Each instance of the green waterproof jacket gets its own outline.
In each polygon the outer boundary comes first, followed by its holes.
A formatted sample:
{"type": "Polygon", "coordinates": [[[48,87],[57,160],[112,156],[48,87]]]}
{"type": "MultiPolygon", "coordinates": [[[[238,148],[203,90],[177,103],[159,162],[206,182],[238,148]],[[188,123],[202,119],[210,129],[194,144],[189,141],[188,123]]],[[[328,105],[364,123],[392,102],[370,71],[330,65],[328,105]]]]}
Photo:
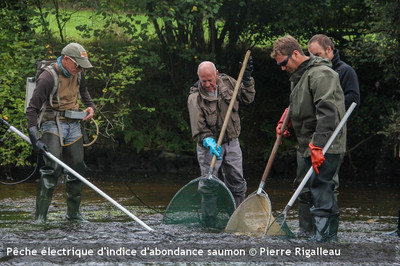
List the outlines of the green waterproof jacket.
{"type": "MultiPolygon", "coordinates": [[[[308,146],[311,141],[314,146],[323,148],[341,120],[345,114],[344,95],[340,85],[338,74],[331,68],[331,62],[327,59],[316,57],[311,55],[310,59],[303,62],[295,72],[290,77],[291,84],[290,105],[290,115],[293,127],[299,143],[299,150],[304,157],[312,156],[308,146]]],[[[327,153],[336,154],[344,153],[346,148],[346,127],[343,128],[327,151],[327,153]]]]}
{"type": "MultiPolygon", "coordinates": [[[[196,84],[190,88],[187,104],[189,112],[193,140],[202,145],[204,138],[212,137],[217,141],[230,103],[236,82],[235,79],[225,74],[220,74],[217,80],[218,96],[216,97],[208,95],[205,89],[203,89],[200,82],[196,82],[196,84]]],[[[222,143],[225,143],[232,139],[238,138],[241,130],[239,112],[239,102],[245,104],[249,104],[254,101],[255,93],[254,81],[253,77],[247,86],[241,84],[232,111],[222,143]]]]}

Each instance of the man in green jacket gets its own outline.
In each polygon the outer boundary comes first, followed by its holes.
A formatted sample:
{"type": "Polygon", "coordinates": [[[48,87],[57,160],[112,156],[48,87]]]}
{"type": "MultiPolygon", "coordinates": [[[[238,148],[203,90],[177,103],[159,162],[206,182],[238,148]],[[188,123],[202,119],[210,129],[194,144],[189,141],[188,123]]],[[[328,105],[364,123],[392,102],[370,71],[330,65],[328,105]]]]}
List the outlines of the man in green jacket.
{"type": "Polygon", "coordinates": [[[239,112],[239,103],[244,104],[249,104],[253,102],[255,95],[255,91],[254,80],[251,76],[253,65],[252,59],[250,58],[243,76],[241,85],[232,110],[222,144],[219,148],[216,142],[221,134],[221,130],[232,96],[236,83],[235,79],[225,74],[219,73],[214,64],[209,61],[205,61],[199,64],[197,72],[199,79],[190,89],[187,105],[189,111],[192,135],[193,139],[197,144],[197,155],[202,175],[207,174],[210,168],[212,157],[215,154],[218,160],[214,168],[213,175],[217,177],[220,168],[225,183],[231,192],[237,206],[244,200],[247,187],[246,181],[243,176],[242,161],[242,154],[238,138],[241,131],[239,112]]]}
{"type": "Polygon", "coordinates": [[[313,167],[314,172],[310,178],[308,184],[313,200],[312,212],[314,234],[310,241],[322,242],[337,241],[337,234],[339,219],[339,209],[333,193],[334,184],[332,179],[340,160],[340,155],[345,152],[346,142],[346,127],[342,130],[324,155],[322,151],[329,138],[345,114],[344,95],[340,85],[338,74],[331,67],[331,62],[323,58],[305,55],[296,39],[289,35],[275,40],[271,56],[283,70],[291,74],[290,115],[292,125],[299,143],[298,150],[302,157],[307,168],[313,167]]]}

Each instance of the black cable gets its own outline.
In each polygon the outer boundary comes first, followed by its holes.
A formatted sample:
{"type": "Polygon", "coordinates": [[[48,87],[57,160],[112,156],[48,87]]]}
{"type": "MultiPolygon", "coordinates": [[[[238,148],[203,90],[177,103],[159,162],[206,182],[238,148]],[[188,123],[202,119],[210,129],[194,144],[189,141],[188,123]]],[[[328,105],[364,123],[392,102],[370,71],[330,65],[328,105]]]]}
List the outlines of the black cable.
{"type": "Polygon", "coordinates": [[[40,156],[39,155],[37,156],[36,165],[34,169],[30,175],[24,179],[20,181],[14,182],[6,182],[0,181],[0,184],[7,185],[15,185],[20,184],[27,181],[29,179],[34,175],[37,170],[39,163],[40,156]]]}
{"type": "Polygon", "coordinates": [[[144,205],[148,208],[152,210],[157,213],[161,214],[165,214],[159,211],[160,210],[153,208],[155,207],[150,206],[143,201],[137,194],[138,193],[135,193],[124,179],[120,176],[120,178],[127,187],[132,194],[144,205]]]}
{"type": "MultiPolygon", "coordinates": [[[[0,181],[0,184],[7,185],[15,185],[20,184],[27,181],[29,179],[34,175],[37,170],[39,163],[40,156],[38,154],[37,156],[36,165],[32,173],[27,177],[20,181],[14,182],[6,182],[0,181]]],[[[3,136],[0,140],[0,142],[4,142],[4,135],[9,131],[7,130],[6,130],[3,136]]],[[[2,122],[5,124],[7,123],[2,122]]],[[[3,118],[2,121],[4,121],[3,118]]]]}

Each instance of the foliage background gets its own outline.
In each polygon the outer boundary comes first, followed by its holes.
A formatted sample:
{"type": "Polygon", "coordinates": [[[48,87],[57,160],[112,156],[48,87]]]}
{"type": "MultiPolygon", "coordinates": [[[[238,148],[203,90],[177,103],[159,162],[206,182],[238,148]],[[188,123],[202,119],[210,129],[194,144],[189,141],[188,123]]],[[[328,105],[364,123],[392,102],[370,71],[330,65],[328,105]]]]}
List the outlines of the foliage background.
{"type": "MultiPolygon", "coordinates": [[[[271,45],[277,37],[290,34],[299,40],[306,50],[307,40],[316,33],[324,33],[331,37],[340,51],[342,59],[354,67],[359,76],[361,92],[361,105],[348,123],[348,160],[342,169],[355,178],[397,175],[397,161],[392,154],[399,141],[398,123],[400,119],[398,102],[400,79],[400,29],[400,6],[397,0],[380,1],[366,0],[335,1],[253,0],[190,0],[168,1],[150,0],[134,1],[112,0],[80,1],[52,0],[5,0],[0,3],[0,60],[0,106],[2,114],[15,127],[25,132],[24,102],[26,77],[35,75],[35,59],[59,56],[64,45],[74,41],[81,43],[87,50],[94,68],[87,72],[89,90],[97,106],[96,114],[101,133],[99,141],[93,146],[94,150],[122,150],[135,153],[168,151],[173,153],[194,155],[196,145],[192,142],[186,103],[188,88],[197,80],[196,71],[198,63],[204,60],[213,60],[221,71],[236,77],[246,49],[251,49],[255,63],[256,99],[252,105],[240,108],[243,127],[240,141],[244,152],[245,163],[264,166],[275,139],[275,125],[288,102],[289,88],[288,77],[269,56],[271,45]]],[[[2,139],[0,150],[2,167],[30,165],[31,147],[1,127],[2,139]]],[[[280,157],[295,150],[296,140],[292,137],[280,148],[280,157]]]]}

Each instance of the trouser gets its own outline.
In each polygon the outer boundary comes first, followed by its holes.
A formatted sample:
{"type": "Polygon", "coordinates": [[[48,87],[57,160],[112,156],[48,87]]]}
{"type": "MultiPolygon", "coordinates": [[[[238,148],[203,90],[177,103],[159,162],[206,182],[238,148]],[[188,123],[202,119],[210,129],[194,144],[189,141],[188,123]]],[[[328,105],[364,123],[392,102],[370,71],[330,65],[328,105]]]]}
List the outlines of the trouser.
{"type": "MultiPolygon", "coordinates": [[[[310,177],[308,185],[313,199],[313,205],[310,210],[313,223],[313,235],[310,241],[319,242],[326,242],[337,241],[337,235],[339,223],[339,209],[334,194],[334,183],[332,179],[340,162],[340,154],[325,154],[325,160],[322,165],[318,168],[319,172],[317,175],[314,171],[310,177]]],[[[306,168],[311,168],[311,157],[306,157],[304,161],[306,168]]]]}
{"type": "MultiPolygon", "coordinates": [[[[238,139],[234,139],[226,143],[221,145],[222,149],[222,160],[217,160],[212,174],[216,177],[218,177],[218,172],[220,168],[222,175],[225,184],[232,194],[235,200],[236,208],[245,198],[245,194],[247,189],[247,185],[246,181],[243,176],[242,158],[242,154],[239,141],[238,139]]],[[[197,148],[197,154],[199,165],[200,165],[201,175],[206,175],[209,173],[212,157],[209,150],[198,143],[197,148]]]]}
{"type": "MultiPolygon", "coordinates": [[[[299,223],[300,230],[305,233],[312,233],[313,231],[312,219],[311,215],[310,210],[313,205],[313,201],[311,192],[307,183],[302,190],[299,195],[298,207],[299,223]]],[[[294,186],[296,189],[303,179],[310,167],[306,167],[304,158],[303,158],[301,153],[297,150],[297,167],[296,178],[294,181],[294,186]]],[[[339,190],[338,192],[339,184],[339,178],[338,174],[340,169],[341,161],[343,160],[344,154],[340,154],[340,161],[337,166],[335,173],[332,179],[334,183],[334,196],[337,203],[338,198],[339,190]]]]}
{"type": "MultiPolygon", "coordinates": [[[[62,123],[64,141],[65,145],[61,146],[59,136],[53,131],[58,129],[53,123],[47,123],[42,126],[42,140],[47,146],[49,152],[59,159],[63,161],[69,166],[80,174],[84,174],[85,167],[84,162],[83,142],[82,137],[78,135],[78,127],[80,131],[79,124],[75,124],[62,123]],[[71,140],[71,137],[75,137],[78,136],[76,140],[71,140]]],[[[63,172],[62,167],[52,160],[44,156],[44,165],[40,170],[41,175],[36,198],[36,205],[35,218],[36,222],[42,224],[46,222],[48,210],[51,202],[53,193],[59,178],[63,172]]],[[[82,219],[79,210],[83,182],[66,172],[66,180],[67,214],[67,219],[82,219]]]]}
{"type": "MultiPolygon", "coordinates": [[[[310,178],[308,183],[311,193],[313,200],[313,205],[310,210],[311,216],[326,217],[339,215],[339,209],[333,192],[334,190],[334,183],[332,179],[336,171],[338,165],[340,161],[340,154],[325,154],[325,160],[322,165],[318,169],[320,174],[313,173],[310,178]]],[[[311,157],[306,157],[308,158],[304,158],[305,165],[308,170],[311,166],[311,157]]]]}

